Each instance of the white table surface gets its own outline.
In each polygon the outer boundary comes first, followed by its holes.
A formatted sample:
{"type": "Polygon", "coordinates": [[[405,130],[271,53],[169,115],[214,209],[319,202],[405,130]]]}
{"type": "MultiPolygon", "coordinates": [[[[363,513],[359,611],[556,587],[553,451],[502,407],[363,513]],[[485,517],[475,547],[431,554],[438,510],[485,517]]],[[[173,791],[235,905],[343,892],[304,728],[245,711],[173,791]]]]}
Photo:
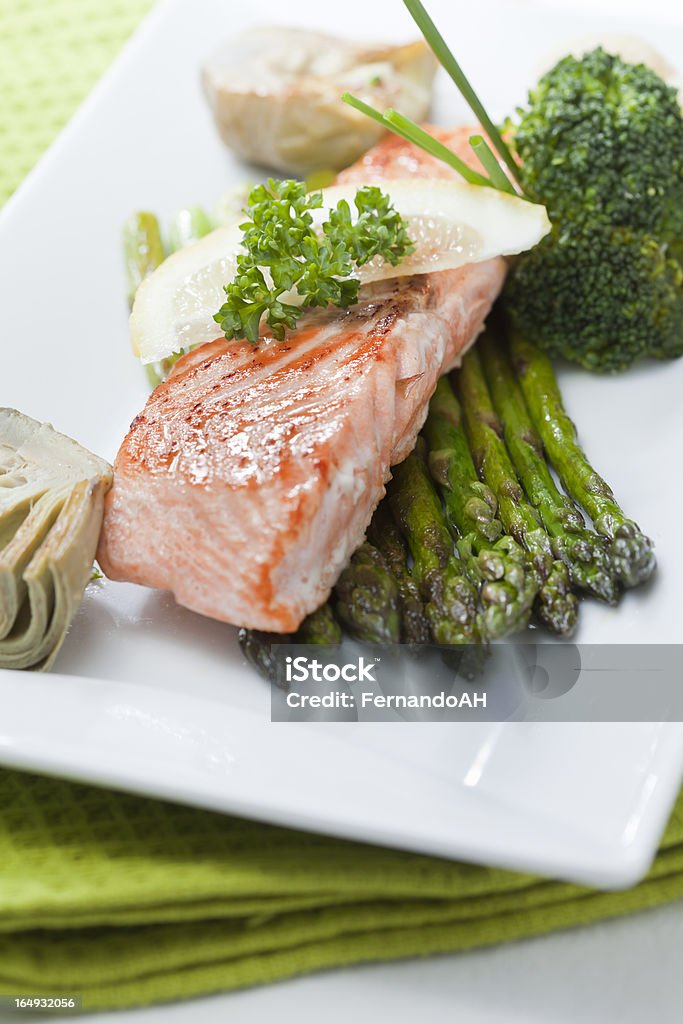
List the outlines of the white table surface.
{"type": "MultiPolygon", "coordinates": [[[[603,13],[620,16],[625,16],[683,21],[683,6],[679,0],[535,0],[548,8],[578,11],[585,13],[603,13]]],[[[525,0],[510,0],[511,3],[525,4],[525,0]]]]}

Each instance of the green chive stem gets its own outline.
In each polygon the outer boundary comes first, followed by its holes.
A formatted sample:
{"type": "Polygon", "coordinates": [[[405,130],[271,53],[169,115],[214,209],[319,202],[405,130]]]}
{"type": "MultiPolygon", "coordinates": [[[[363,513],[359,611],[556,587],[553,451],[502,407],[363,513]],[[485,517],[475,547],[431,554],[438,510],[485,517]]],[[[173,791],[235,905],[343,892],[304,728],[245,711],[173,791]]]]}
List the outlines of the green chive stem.
{"type": "Polygon", "coordinates": [[[405,5],[433,52],[452,80],[489,136],[496,150],[515,178],[519,183],[519,170],[497,127],[493,123],[461,68],[420,0],[404,0],[405,5]]]}
{"type": "Polygon", "coordinates": [[[498,159],[489,146],[484,138],[480,135],[472,135],[469,140],[470,145],[473,151],[487,172],[494,186],[501,190],[517,196],[517,193],[505,173],[500,166],[498,159]]]}
{"type": "Polygon", "coordinates": [[[470,184],[482,186],[495,187],[494,182],[473,169],[460,158],[449,148],[437,140],[412,120],[390,108],[383,115],[392,130],[397,130],[405,137],[432,155],[446,163],[458,172],[470,184]]]}
{"type": "Polygon", "coordinates": [[[358,98],[347,92],[342,97],[343,101],[371,118],[388,130],[410,142],[415,144],[427,152],[446,163],[454,169],[471,184],[493,187],[492,182],[469,167],[449,149],[409,119],[390,109],[384,115],[358,98]]]}

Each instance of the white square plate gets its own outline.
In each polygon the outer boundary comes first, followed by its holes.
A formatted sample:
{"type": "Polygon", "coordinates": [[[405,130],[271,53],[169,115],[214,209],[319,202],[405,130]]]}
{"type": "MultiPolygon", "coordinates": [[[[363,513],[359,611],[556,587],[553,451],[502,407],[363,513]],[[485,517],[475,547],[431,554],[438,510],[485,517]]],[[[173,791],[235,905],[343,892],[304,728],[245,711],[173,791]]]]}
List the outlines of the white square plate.
{"type": "MultiPolygon", "coordinates": [[[[178,608],[167,595],[109,582],[91,587],[51,677],[7,672],[0,675],[0,762],[147,793],[256,818],[425,852],[535,871],[607,887],[631,884],[646,871],[680,782],[683,768],[683,727],[678,724],[455,724],[441,723],[271,724],[268,687],[243,663],[233,629],[178,608]]],[[[262,0],[230,8],[221,0],[169,0],[157,8],[59,139],[0,215],[0,253],[2,366],[0,401],[53,424],[111,459],[130,421],[146,400],[144,376],[128,349],[120,239],[121,224],[132,209],[152,208],[164,217],[190,202],[213,203],[229,183],[249,177],[218,141],[198,84],[200,61],[219,39],[249,24],[274,20],[378,37],[409,38],[415,31],[398,0],[346,0],[342,8],[301,0],[284,7],[262,0]]],[[[671,475],[683,444],[680,398],[683,388],[683,363],[665,363],[606,380],[573,370],[562,375],[567,401],[597,466],[603,468],[626,507],[655,539],[661,567],[656,581],[646,592],[628,595],[618,610],[585,604],[578,640],[585,643],[674,642],[678,639],[683,555],[679,529],[681,475],[671,475]]],[[[483,29],[480,7],[433,0],[429,6],[496,117],[521,100],[544,50],[568,37],[609,23],[504,0],[490,0],[483,29]]],[[[653,22],[645,33],[677,66],[683,66],[683,29],[653,22]]],[[[451,85],[440,79],[434,119],[444,124],[468,118],[451,85]]]]}

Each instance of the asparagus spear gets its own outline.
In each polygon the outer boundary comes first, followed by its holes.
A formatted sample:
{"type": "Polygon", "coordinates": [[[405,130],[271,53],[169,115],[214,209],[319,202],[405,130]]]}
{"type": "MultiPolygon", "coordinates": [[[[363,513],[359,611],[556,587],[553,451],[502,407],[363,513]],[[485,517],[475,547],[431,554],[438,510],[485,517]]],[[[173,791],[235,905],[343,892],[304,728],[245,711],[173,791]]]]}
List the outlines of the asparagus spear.
{"type": "MultiPolygon", "coordinates": [[[[154,214],[146,211],[140,211],[131,215],[124,225],[123,232],[123,248],[129,307],[132,307],[137,290],[142,281],[154,271],[165,259],[165,253],[158,221],[154,214]]],[[[151,364],[144,367],[151,388],[155,388],[165,376],[158,365],[151,364]]]]}
{"type": "Polygon", "coordinates": [[[400,641],[416,649],[430,642],[429,626],[418,588],[410,573],[407,549],[400,531],[392,516],[388,501],[381,502],[373,517],[368,536],[372,544],[379,550],[398,584],[400,619],[400,641]]]}
{"type": "Polygon", "coordinates": [[[331,645],[341,643],[342,639],[342,630],[329,603],[328,602],[306,617],[293,638],[293,643],[304,644],[312,644],[331,645]]]}
{"type": "Polygon", "coordinates": [[[558,490],[545,460],[542,443],[532,423],[525,399],[501,343],[488,331],[479,342],[479,350],[496,412],[503,425],[505,442],[517,472],[531,503],[537,511],[550,537],[554,554],[565,563],[575,586],[609,603],[616,603],[618,591],[604,538],[586,528],[584,519],[574,502],[558,490]]]}
{"type": "Polygon", "coordinates": [[[624,587],[634,587],[648,579],[656,567],[652,541],[642,533],[637,524],[626,517],[605,480],[594,470],[576,439],[576,428],[564,409],[561,395],[550,359],[522,337],[515,335],[511,340],[512,360],[533,421],[548,454],[566,489],[586,510],[593,521],[596,530],[608,540],[610,557],[616,576],[624,587]]]}
{"type": "Polygon", "coordinates": [[[400,599],[398,583],[382,555],[374,546],[365,541],[354,553],[348,565],[341,574],[335,587],[336,611],[349,634],[360,641],[383,644],[400,642],[400,599]]]}
{"type": "Polygon", "coordinates": [[[295,634],[279,634],[241,628],[238,637],[240,646],[246,658],[266,680],[278,685],[282,685],[277,672],[277,663],[272,645],[295,643],[302,644],[339,644],[342,639],[342,631],[328,602],[308,616],[303,622],[295,634]]]}
{"type": "Polygon", "coordinates": [[[170,252],[174,252],[198,240],[211,231],[212,225],[205,211],[200,206],[194,206],[178,211],[171,222],[168,236],[170,252]]]}
{"type": "Polygon", "coordinates": [[[428,417],[423,432],[430,446],[429,467],[433,478],[440,488],[444,501],[447,519],[455,535],[458,550],[473,582],[481,588],[484,634],[490,639],[500,638],[524,627],[528,621],[539,585],[536,575],[528,565],[524,549],[511,537],[502,537],[502,524],[496,516],[498,502],[490,488],[479,480],[462,423],[462,412],[447,377],[442,377],[431,400],[428,417]]]}
{"type": "Polygon", "coordinates": [[[451,645],[482,642],[477,613],[478,590],[465,575],[462,566],[456,557],[441,503],[432,483],[427,466],[419,454],[413,453],[393,470],[393,478],[388,489],[391,510],[405,538],[413,558],[413,576],[425,602],[425,612],[434,639],[438,644],[451,645]]]}
{"type": "Polygon", "coordinates": [[[277,670],[277,664],[272,645],[278,643],[288,643],[292,638],[288,635],[280,635],[262,631],[240,628],[238,636],[239,644],[246,659],[258,672],[264,679],[277,685],[282,685],[277,670]]]}
{"type": "Polygon", "coordinates": [[[165,258],[165,253],[158,221],[154,214],[146,211],[133,213],[123,227],[123,244],[129,306],[132,306],[137,290],[142,281],[154,271],[165,258]]]}
{"type": "MultiPolygon", "coordinates": [[[[123,228],[123,243],[129,306],[132,307],[138,287],[163,261],[167,254],[162,241],[158,218],[147,210],[132,214],[123,228]]],[[[196,206],[179,211],[173,219],[169,232],[169,251],[172,252],[202,237],[211,230],[211,222],[202,208],[196,206]]],[[[144,367],[150,386],[154,388],[165,379],[180,354],[176,354],[144,367]]]]}
{"type": "MultiPolygon", "coordinates": [[[[172,253],[200,239],[211,230],[212,226],[208,216],[200,206],[194,206],[177,211],[170,224],[168,235],[168,251],[172,253]]],[[[178,360],[183,352],[177,352],[163,359],[153,367],[158,383],[166,379],[172,367],[178,360]]]]}
{"type": "Polygon", "coordinates": [[[535,611],[540,620],[555,633],[570,636],[576,625],[578,602],[571,590],[568,572],[563,562],[554,558],[549,538],[523,492],[510,459],[502,437],[502,427],[495,414],[477,350],[472,348],[466,355],[454,384],[462,404],[466,429],[475,463],[481,476],[493,491],[498,501],[500,518],[507,533],[527,550],[530,563],[538,575],[540,587],[535,603],[535,611]]]}

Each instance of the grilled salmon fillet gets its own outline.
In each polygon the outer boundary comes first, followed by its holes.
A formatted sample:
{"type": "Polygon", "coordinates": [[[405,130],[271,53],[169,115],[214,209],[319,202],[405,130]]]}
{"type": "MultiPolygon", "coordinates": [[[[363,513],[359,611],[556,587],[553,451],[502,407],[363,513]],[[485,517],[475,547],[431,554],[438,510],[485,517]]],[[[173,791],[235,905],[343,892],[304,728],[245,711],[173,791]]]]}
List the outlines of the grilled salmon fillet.
{"type": "MultiPolygon", "coordinates": [[[[180,604],[205,615],[234,624],[281,633],[294,631],[305,617],[326,600],[337,577],[362,539],[390,475],[390,467],[403,459],[413,447],[438,377],[456,364],[477,335],[505,277],[505,262],[497,259],[457,269],[381,282],[363,287],[358,304],[346,310],[332,308],[308,312],[282,344],[264,336],[256,345],[221,339],[202,345],[178,361],[168,379],[158,386],[132,424],[114,463],[114,485],[107,498],[98,561],[108,577],[172,591],[180,604]]],[[[340,181],[376,181],[407,173],[444,177],[453,172],[410,145],[390,137],[340,176],[340,181]]],[[[442,136],[465,153],[471,128],[442,136]]]]}

